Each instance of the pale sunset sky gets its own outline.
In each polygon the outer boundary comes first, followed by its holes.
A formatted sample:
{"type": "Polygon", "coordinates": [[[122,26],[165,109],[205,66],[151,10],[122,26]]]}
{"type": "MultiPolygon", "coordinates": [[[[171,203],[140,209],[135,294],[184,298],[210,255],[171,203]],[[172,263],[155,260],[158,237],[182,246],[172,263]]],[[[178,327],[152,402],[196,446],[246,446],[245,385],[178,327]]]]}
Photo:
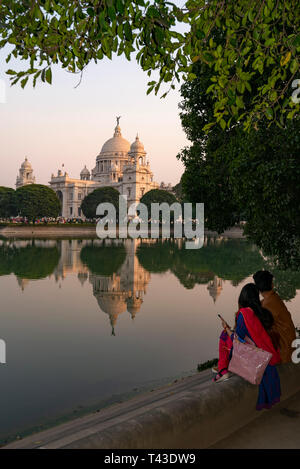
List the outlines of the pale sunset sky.
{"type": "Polygon", "coordinates": [[[5,81],[6,102],[0,102],[1,140],[1,169],[0,186],[15,187],[16,177],[20,166],[26,155],[32,165],[37,183],[48,184],[52,173],[56,173],[63,164],[70,177],[79,178],[80,171],[86,165],[91,170],[95,165],[95,159],[105,141],[112,137],[117,115],[121,115],[120,125],[123,137],[133,143],[137,132],[145,147],[155,181],[175,184],[179,181],[183,171],[183,165],[176,158],[177,153],[188,143],[180,123],[178,104],[181,100],[178,87],[163,100],[153,94],[146,95],[147,83],[151,79],[139,67],[133,59],[130,63],[123,57],[113,56],[112,61],[105,59],[97,64],[91,63],[86,69],[80,86],[75,87],[79,80],[79,75],[73,75],[56,67],[53,71],[52,85],[45,83],[38,83],[35,89],[28,83],[23,91],[19,85],[11,87],[5,71],[9,68],[18,69],[25,68],[25,62],[5,62],[5,51],[0,51],[0,80],[5,81]]]}

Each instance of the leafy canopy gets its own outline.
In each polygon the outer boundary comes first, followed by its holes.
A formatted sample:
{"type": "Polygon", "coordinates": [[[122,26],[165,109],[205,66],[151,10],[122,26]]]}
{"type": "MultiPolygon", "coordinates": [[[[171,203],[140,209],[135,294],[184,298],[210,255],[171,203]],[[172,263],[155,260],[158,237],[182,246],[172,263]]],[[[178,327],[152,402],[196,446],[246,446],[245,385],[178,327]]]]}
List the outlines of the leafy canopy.
{"type": "Polygon", "coordinates": [[[166,190],[157,189],[153,189],[145,193],[140,200],[140,202],[146,205],[148,209],[148,212],[151,213],[151,204],[154,203],[167,203],[171,205],[172,203],[177,202],[177,200],[175,196],[171,193],[166,190]]]}
{"type": "MultiPolygon", "coordinates": [[[[192,145],[184,149],[179,156],[185,165],[185,171],[182,177],[182,187],[185,197],[192,202],[204,202],[205,206],[206,227],[221,232],[241,219],[247,221],[246,233],[266,254],[274,256],[281,266],[297,268],[300,264],[300,216],[299,212],[300,190],[300,167],[299,163],[300,147],[300,118],[296,116],[287,122],[284,128],[278,128],[274,123],[270,125],[267,119],[262,120],[258,129],[252,129],[245,134],[241,123],[231,123],[230,127],[224,131],[219,127],[213,127],[207,135],[202,129],[210,119],[212,112],[212,96],[203,92],[211,75],[211,67],[197,62],[194,67],[196,79],[183,85],[181,92],[184,101],[180,104],[182,125],[192,145]]],[[[259,85],[260,77],[255,85],[259,85]]]]}
{"type": "Polygon", "coordinates": [[[21,187],[16,190],[16,195],[17,207],[19,215],[26,217],[30,220],[34,220],[38,218],[47,217],[52,217],[56,218],[59,214],[61,209],[61,204],[55,192],[50,188],[44,185],[36,184],[32,184],[30,185],[26,185],[21,187]]]}
{"type": "Polygon", "coordinates": [[[0,186],[0,218],[6,218],[17,215],[17,210],[15,194],[15,190],[11,188],[0,186]]]}
{"type": "Polygon", "coordinates": [[[97,62],[106,57],[111,59],[113,54],[124,55],[129,61],[133,54],[141,67],[150,76],[153,71],[158,71],[158,78],[148,81],[148,92],[158,92],[162,84],[168,83],[171,90],[181,78],[185,81],[194,79],[193,63],[200,62],[211,67],[211,79],[205,91],[211,94],[213,103],[213,115],[206,130],[217,123],[224,129],[230,125],[232,119],[243,122],[245,130],[255,125],[263,119],[283,125],[286,119],[291,119],[299,111],[298,92],[300,39],[299,26],[300,10],[297,0],[187,0],[181,8],[165,0],[79,0],[72,2],[65,0],[2,0],[0,7],[0,48],[11,45],[6,62],[13,56],[28,63],[21,71],[7,70],[13,84],[20,82],[23,88],[31,77],[34,86],[39,79],[52,84],[52,67],[56,64],[72,73],[81,73],[91,61],[97,62]],[[259,77],[262,81],[258,88],[252,88],[259,77]],[[248,98],[251,104],[245,110],[245,102],[248,98]]]}
{"type": "Polygon", "coordinates": [[[91,219],[96,217],[96,210],[99,204],[104,203],[110,203],[114,206],[116,210],[116,215],[118,219],[119,202],[119,198],[120,194],[115,188],[107,186],[96,189],[87,195],[82,202],[81,207],[82,211],[86,218],[90,218],[91,219]]]}
{"type": "MultiPolygon", "coordinates": [[[[151,219],[156,220],[152,210],[152,204],[163,204],[163,203],[167,204],[171,207],[173,203],[178,202],[175,196],[171,193],[165,190],[157,189],[153,189],[145,193],[140,200],[140,203],[143,203],[147,207],[148,219],[149,220],[151,219]]],[[[163,217],[162,215],[162,211],[159,211],[157,221],[162,221],[163,217]]],[[[173,221],[174,219],[174,212],[173,208],[170,212],[170,220],[173,221]]],[[[137,210],[140,216],[143,217],[143,212],[139,213],[139,205],[137,205],[137,210]]]]}

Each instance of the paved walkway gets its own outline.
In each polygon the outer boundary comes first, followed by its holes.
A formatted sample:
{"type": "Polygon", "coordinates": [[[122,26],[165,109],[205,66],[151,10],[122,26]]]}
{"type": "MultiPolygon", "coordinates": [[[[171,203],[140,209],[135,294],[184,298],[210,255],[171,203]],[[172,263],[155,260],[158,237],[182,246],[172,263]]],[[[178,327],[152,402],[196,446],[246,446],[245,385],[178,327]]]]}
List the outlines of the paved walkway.
{"type": "Polygon", "coordinates": [[[178,380],[178,381],[146,393],[119,404],[115,404],[98,412],[68,422],[63,424],[14,442],[3,448],[20,449],[40,448],[47,449],[57,449],[74,444],[79,440],[94,434],[103,432],[127,424],[128,420],[136,419],[140,416],[146,415],[154,409],[158,407],[162,407],[172,401],[176,402],[185,397],[188,393],[201,392],[214,384],[211,382],[212,376],[211,370],[209,370],[184,378],[178,380]]]}
{"type": "MultiPolygon", "coordinates": [[[[212,383],[212,372],[208,370],[182,379],[141,395],[122,403],[113,405],[100,411],[49,429],[10,444],[4,448],[45,448],[49,449],[68,448],[168,448],[206,448],[219,438],[212,448],[300,448],[300,391],[271,410],[259,413],[254,410],[257,397],[257,387],[250,385],[236,375],[229,380],[219,384],[212,383]],[[234,431],[230,437],[223,438],[228,432],[229,425],[234,431]]],[[[289,364],[280,369],[283,384],[291,393],[293,389],[299,389],[300,367],[289,364]]]]}
{"type": "Polygon", "coordinates": [[[263,411],[261,416],[228,437],[215,444],[210,448],[223,449],[300,449],[300,392],[272,409],[263,411]]]}

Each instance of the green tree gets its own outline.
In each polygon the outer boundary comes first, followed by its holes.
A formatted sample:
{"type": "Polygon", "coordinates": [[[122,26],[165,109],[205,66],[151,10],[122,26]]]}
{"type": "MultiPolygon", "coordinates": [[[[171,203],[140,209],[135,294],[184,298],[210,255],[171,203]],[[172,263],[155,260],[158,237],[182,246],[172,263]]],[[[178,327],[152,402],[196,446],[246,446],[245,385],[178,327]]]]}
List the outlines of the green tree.
{"type": "Polygon", "coordinates": [[[233,138],[227,148],[230,159],[229,170],[234,199],[244,213],[247,221],[245,232],[267,255],[274,256],[278,260],[281,267],[285,269],[289,268],[298,269],[300,264],[300,214],[299,210],[300,198],[300,116],[288,122],[285,128],[281,129],[273,126],[261,125],[258,131],[253,131],[246,135],[240,134],[233,138]]]}
{"type": "Polygon", "coordinates": [[[8,217],[17,215],[17,210],[15,194],[15,190],[11,188],[0,186],[0,218],[8,218],[8,217]]]}
{"type": "Polygon", "coordinates": [[[229,181],[230,176],[227,160],[222,152],[221,148],[212,154],[207,154],[206,157],[201,157],[198,151],[199,144],[195,144],[189,149],[184,149],[181,154],[183,160],[185,164],[185,171],[182,177],[183,192],[185,196],[185,201],[204,203],[205,223],[206,228],[221,233],[226,228],[234,225],[240,218],[240,211],[238,206],[233,197],[231,185],[229,181]],[[220,158],[215,154],[219,152],[220,158]]]}
{"type": "Polygon", "coordinates": [[[182,182],[180,179],[180,182],[176,184],[173,188],[173,191],[177,200],[181,202],[183,197],[182,190],[182,182]]]}
{"type": "Polygon", "coordinates": [[[103,187],[96,189],[85,197],[81,204],[81,208],[86,218],[96,218],[96,210],[99,204],[107,202],[112,204],[115,207],[117,219],[118,219],[119,201],[119,197],[120,195],[118,191],[114,188],[107,186],[108,187],[103,187]]]}
{"type": "Polygon", "coordinates": [[[246,129],[265,118],[283,124],[286,118],[292,118],[299,110],[299,103],[291,100],[293,81],[298,78],[300,44],[299,23],[300,13],[297,0],[208,0],[187,0],[181,8],[165,0],[102,0],[80,0],[74,3],[63,0],[2,0],[0,10],[0,47],[10,46],[7,57],[7,63],[12,56],[29,62],[21,71],[7,70],[13,84],[20,82],[23,88],[31,76],[34,86],[38,79],[52,83],[52,67],[57,64],[72,73],[81,73],[91,61],[97,62],[105,58],[111,59],[113,54],[124,55],[129,61],[134,54],[138,63],[150,76],[153,71],[158,71],[158,77],[148,82],[148,92],[158,92],[162,84],[169,83],[172,90],[175,81],[194,79],[193,63],[207,64],[212,72],[207,92],[211,93],[213,104],[213,116],[209,124],[219,123],[222,128],[230,125],[232,117],[245,124],[246,129]],[[253,86],[259,77],[262,82],[258,90],[253,86]],[[245,102],[249,98],[250,104],[245,110],[245,102]]]}
{"type": "Polygon", "coordinates": [[[297,292],[300,288],[300,271],[283,270],[279,270],[276,265],[268,264],[270,265],[266,264],[265,269],[270,271],[274,276],[274,285],[279,295],[283,300],[288,301],[292,300],[296,296],[297,292]]]}
{"type": "Polygon", "coordinates": [[[166,190],[157,189],[153,189],[144,194],[140,200],[140,202],[141,202],[147,206],[148,210],[152,209],[151,208],[151,203],[161,203],[165,202],[169,204],[171,204],[177,201],[176,197],[170,192],[166,190]]]}
{"type": "MultiPolygon", "coordinates": [[[[180,105],[182,125],[192,145],[184,149],[179,156],[185,165],[185,172],[182,178],[183,193],[191,202],[204,202],[205,208],[206,227],[221,232],[240,219],[247,219],[245,233],[269,255],[275,256],[283,267],[299,266],[299,235],[300,227],[299,210],[300,190],[299,186],[300,168],[299,162],[300,148],[300,118],[296,116],[282,128],[269,123],[267,119],[261,121],[258,128],[245,133],[242,122],[232,122],[229,128],[223,131],[218,127],[213,127],[207,135],[203,129],[210,120],[212,112],[212,100],[210,95],[204,92],[212,73],[209,67],[202,64],[195,64],[194,71],[198,76],[195,80],[182,86],[181,93],[184,99],[180,105]]],[[[255,86],[259,87],[260,81],[255,86]]]]}
{"type": "MultiPolygon", "coordinates": [[[[174,203],[178,202],[175,196],[171,193],[165,190],[155,189],[153,189],[144,194],[140,200],[140,202],[144,204],[147,208],[148,212],[148,218],[150,221],[151,217],[151,204],[156,203],[160,204],[165,203],[166,203],[170,206],[174,203]]],[[[174,210],[171,210],[170,215],[170,219],[174,221],[174,210]]],[[[162,214],[160,212],[159,218],[161,222],[162,219],[162,214]]],[[[138,206],[137,209],[138,211],[138,206]]]]}
{"type": "Polygon", "coordinates": [[[33,184],[27,185],[21,187],[16,190],[16,200],[18,212],[21,216],[25,217],[34,222],[37,218],[46,217],[56,217],[59,215],[61,208],[60,202],[54,191],[50,188],[46,186],[38,184],[33,184]]]}

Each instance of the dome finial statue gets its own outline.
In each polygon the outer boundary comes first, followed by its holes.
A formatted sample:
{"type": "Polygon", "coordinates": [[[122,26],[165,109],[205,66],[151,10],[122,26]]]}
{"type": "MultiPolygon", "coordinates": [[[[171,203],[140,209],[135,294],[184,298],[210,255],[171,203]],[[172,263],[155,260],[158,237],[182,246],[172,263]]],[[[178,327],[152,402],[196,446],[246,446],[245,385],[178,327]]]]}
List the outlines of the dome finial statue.
{"type": "Polygon", "coordinates": [[[119,123],[121,116],[116,116],[117,124],[115,128],[114,137],[119,137],[123,136],[121,134],[121,130],[119,124],[119,123]]]}

